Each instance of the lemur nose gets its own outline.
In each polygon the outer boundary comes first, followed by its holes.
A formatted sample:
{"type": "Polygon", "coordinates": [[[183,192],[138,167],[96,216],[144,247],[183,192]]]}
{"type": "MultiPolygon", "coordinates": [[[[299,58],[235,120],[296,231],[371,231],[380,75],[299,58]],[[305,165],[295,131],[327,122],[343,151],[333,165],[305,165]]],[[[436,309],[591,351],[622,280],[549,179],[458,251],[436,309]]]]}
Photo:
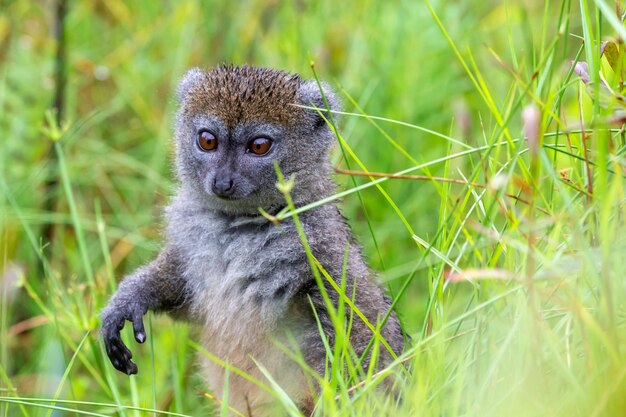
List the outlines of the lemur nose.
{"type": "Polygon", "coordinates": [[[234,183],[231,177],[215,177],[212,186],[212,190],[217,196],[222,197],[227,197],[232,195],[234,190],[234,183]]]}

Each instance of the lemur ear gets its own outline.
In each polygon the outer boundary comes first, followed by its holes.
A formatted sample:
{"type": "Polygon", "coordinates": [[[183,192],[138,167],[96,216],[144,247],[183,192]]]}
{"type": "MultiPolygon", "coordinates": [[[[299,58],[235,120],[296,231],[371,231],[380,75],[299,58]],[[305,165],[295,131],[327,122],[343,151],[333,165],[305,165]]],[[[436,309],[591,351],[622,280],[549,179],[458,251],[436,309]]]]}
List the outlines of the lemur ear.
{"type": "Polygon", "coordinates": [[[199,68],[192,68],[186,72],[179,82],[177,93],[179,104],[185,99],[192,87],[196,85],[202,79],[204,75],[203,71],[199,68]]]}
{"type": "MultiPolygon", "coordinates": [[[[325,98],[331,111],[341,111],[341,106],[340,102],[332,88],[327,83],[323,82],[321,84],[321,90],[316,80],[306,80],[299,86],[298,95],[299,104],[319,108],[322,115],[316,110],[309,110],[309,111],[315,119],[315,128],[323,127],[326,123],[324,118],[329,119],[327,108],[324,98],[325,98]]],[[[332,116],[335,121],[338,119],[338,115],[334,112],[332,116]]]]}

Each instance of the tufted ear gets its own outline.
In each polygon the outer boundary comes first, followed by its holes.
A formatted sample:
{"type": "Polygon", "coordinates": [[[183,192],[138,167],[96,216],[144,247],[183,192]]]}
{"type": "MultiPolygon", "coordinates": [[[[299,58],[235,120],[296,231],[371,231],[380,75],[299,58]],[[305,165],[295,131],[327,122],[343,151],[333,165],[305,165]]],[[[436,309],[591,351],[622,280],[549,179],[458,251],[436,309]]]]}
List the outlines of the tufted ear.
{"type": "MultiPolygon", "coordinates": [[[[298,99],[300,104],[307,106],[311,106],[319,108],[324,117],[320,115],[317,110],[310,110],[311,114],[313,114],[315,118],[315,127],[317,128],[325,125],[324,116],[328,120],[327,107],[324,98],[325,98],[331,111],[341,111],[341,105],[335,93],[327,83],[321,82],[322,92],[316,80],[306,80],[300,86],[298,92],[298,99]]],[[[338,118],[338,114],[331,114],[335,122],[338,118]]]]}
{"type": "Polygon", "coordinates": [[[186,72],[179,82],[177,93],[179,104],[185,99],[192,87],[196,85],[202,78],[204,74],[202,70],[198,68],[192,68],[186,72]]]}

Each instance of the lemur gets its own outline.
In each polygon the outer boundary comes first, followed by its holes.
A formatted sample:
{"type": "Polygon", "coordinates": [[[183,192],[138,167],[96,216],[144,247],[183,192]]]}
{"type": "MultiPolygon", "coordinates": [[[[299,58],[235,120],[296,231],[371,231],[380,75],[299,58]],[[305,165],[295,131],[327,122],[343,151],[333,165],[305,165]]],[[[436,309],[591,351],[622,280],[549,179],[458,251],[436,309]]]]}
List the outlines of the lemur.
{"type": "MultiPolygon", "coordinates": [[[[125,278],[101,315],[102,332],[108,356],[116,369],[130,375],[139,371],[119,333],[127,320],[132,322],[136,341],[142,343],[147,339],[142,319],[147,311],[163,312],[198,325],[204,348],[219,359],[263,381],[262,365],[301,409],[311,411],[314,397],[303,368],[282,350],[291,345],[312,369],[323,375],[327,365],[325,341],[332,349],[336,330],[292,216],[277,224],[260,215],[259,209],[275,214],[285,207],[285,196],[277,187],[277,167],[284,176],[296,178],[290,195],[297,208],[332,195],[335,191],[329,154],[335,141],[333,130],[326,121],[331,115],[321,109],[340,110],[339,101],[328,85],[275,69],[224,65],[208,70],[190,69],[178,86],[179,107],[175,124],[175,170],[179,185],[165,210],[165,243],[157,258],[125,278]]],[[[313,256],[344,290],[374,327],[390,310],[390,300],[377,285],[335,201],[300,213],[298,217],[313,256]]],[[[230,371],[228,396],[230,405],[237,410],[252,410],[254,416],[271,414],[272,395],[230,371]]],[[[349,337],[356,356],[363,354],[374,334],[364,320],[353,314],[349,337]]],[[[380,333],[396,355],[402,351],[405,342],[395,313],[390,314],[380,333]]],[[[204,357],[204,371],[209,387],[219,397],[224,392],[225,367],[204,357]]],[[[340,294],[329,284],[324,288],[335,307],[342,301],[340,294]]],[[[380,362],[389,362],[392,353],[381,347],[380,362]]]]}

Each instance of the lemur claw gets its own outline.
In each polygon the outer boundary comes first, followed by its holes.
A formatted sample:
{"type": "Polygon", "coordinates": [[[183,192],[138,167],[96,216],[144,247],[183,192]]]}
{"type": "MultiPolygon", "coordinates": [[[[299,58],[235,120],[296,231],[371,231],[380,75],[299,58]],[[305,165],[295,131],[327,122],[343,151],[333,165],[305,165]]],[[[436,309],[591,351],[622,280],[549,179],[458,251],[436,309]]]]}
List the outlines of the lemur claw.
{"type": "Polygon", "coordinates": [[[145,342],[146,338],[143,322],[143,313],[140,308],[135,308],[132,314],[124,314],[119,312],[104,312],[102,319],[102,334],[104,341],[107,354],[113,365],[117,370],[128,375],[137,374],[139,369],[136,364],[131,361],[132,353],[125,344],[121,338],[121,332],[127,320],[131,321],[133,325],[135,339],[140,343],[145,342]]]}

